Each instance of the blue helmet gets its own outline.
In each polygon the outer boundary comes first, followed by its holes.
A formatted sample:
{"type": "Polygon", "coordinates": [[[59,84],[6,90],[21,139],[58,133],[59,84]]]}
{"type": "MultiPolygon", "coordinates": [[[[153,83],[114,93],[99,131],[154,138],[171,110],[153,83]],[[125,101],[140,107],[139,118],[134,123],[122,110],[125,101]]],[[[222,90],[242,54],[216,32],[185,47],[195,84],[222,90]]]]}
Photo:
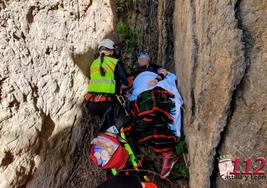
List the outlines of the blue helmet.
{"type": "Polygon", "coordinates": [[[145,58],[149,60],[150,60],[150,56],[148,55],[149,54],[143,51],[139,51],[137,54],[138,60],[141,59],[145,58]]]}

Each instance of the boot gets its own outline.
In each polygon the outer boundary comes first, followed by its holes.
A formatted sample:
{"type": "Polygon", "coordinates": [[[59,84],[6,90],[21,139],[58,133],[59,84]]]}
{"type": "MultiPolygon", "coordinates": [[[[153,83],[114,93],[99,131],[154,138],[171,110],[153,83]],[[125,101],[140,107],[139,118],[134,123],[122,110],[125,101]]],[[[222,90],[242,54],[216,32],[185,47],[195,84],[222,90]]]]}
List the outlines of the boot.
{"type": "Polygon", "coordinates": [[[162,178],[166,178],[170,173],[174,166],[178,160],[178,156],[176,154],[173,150],[172,150],[162,153],[163,158],[163,162],[162,169],[160,174],[162,178]]]}

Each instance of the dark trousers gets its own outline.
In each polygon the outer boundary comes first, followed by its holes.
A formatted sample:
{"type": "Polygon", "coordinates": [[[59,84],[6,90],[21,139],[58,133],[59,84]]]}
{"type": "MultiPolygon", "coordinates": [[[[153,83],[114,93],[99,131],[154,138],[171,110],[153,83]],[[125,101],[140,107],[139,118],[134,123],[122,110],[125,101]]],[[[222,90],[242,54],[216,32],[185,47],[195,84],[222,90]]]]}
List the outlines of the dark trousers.
{"type": "Polygon", "coordinates": [[[88,102],[86,105],[86,107],[89,113],[93,115],[97,116],[101,118],[101,126],[99,130],[101,132],[106,130],[110,127],[114,125],[116,126],[118,130],[120,129],[127,120],[127,118],[122,108],[118,103],[114,102],[88,102]]]}
{"type": "Polygon", "coordinates": [[[102,118],[106,111],[111,107],[113,103],[111,102],[87,102],[86,107],[89,113],[99,117],[102,118]]]}
{"type": "Polygon", "coordinates": [[[93,115],[98,116],[101,120],[101,125],[99,131],[104,131],[110,127],[114,124],[112,114],[111,115],[110,110],[112,107],[113,103],[111,102],[87,102],[86,107],[89,113],[93,115]]]}

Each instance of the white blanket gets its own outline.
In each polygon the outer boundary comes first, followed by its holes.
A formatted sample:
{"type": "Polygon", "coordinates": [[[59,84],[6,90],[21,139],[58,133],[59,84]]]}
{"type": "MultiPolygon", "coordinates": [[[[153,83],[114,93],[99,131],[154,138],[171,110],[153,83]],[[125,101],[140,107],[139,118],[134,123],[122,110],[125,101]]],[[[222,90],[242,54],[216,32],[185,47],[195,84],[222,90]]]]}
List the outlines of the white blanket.
{"type": "Polygon", "coordinates": [[[152,86],[148,85],[149,82],[157,77],[157,74],[152,72],[147,71],[140,73],[134,80],[132,94],[129,98],[130,102],[136,100],[139,94],[145,91],[153,89],[155,87],[160,87],[174,94],[175,96],[176,97],[172,100],[175,102],[175,106],[170,112],[174,119],[173,123],[169,124],[170,129],[174,132],[177,137],[181,137],[181,107],[183,103],[182,97],[181,96],[177,89],[175,82],[176,82],[176,75],[172,74],[173,73],[168,73],[164,79],[165,80],[159,81],[156,85],[152,86]]]}

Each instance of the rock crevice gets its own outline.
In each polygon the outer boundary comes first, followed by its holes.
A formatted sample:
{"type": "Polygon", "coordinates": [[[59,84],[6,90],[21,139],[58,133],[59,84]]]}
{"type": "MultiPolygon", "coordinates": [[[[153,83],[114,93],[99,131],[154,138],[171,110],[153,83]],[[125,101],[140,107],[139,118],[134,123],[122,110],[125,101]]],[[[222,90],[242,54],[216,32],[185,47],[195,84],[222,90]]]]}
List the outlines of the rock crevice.
{"type": "MultiPolygon", "coordinates": [[[[0,140],[2,144],[0,148],[0,187],[8,188],[24,186],[29,187],[58,187],[72,184],[78,177],[77,167],[89,165],[89,168],[83,169],[84,173],[90,174],[92,178],[83,177],[83,181],[93,186],[100,182],[103,174],[80,159],[88,145],[95,125],[83,107],[82,101],[86,86],[89,67],[98,41],[106,37],[117,39],[113,32],[116,21],[116,8],[111,0],[69,1],[0,1],[0,127],[0,140]]],[[[192,0],[188,1],[180,0],[149,0],[145,1],[135,0],[133,12],[129,15],[129,23],[140,28],[139,38],[142,49],[149,51],[154,61],[165,66],[177,74],[178,86],[184,100],[184,130],[189,152],[190,188],[211,186],[224,187],[264,187],[264,182],[247,181],[243,182],[225,182],[216,175],[217,156],[228,154],[238,157],[251,157],[266,156],[267,130],[266,98],[267,50],[267,4],[265,0],[206,1],[192,0]]],[[[76,182],[80,187],[85,186],[76,182]]]]}

